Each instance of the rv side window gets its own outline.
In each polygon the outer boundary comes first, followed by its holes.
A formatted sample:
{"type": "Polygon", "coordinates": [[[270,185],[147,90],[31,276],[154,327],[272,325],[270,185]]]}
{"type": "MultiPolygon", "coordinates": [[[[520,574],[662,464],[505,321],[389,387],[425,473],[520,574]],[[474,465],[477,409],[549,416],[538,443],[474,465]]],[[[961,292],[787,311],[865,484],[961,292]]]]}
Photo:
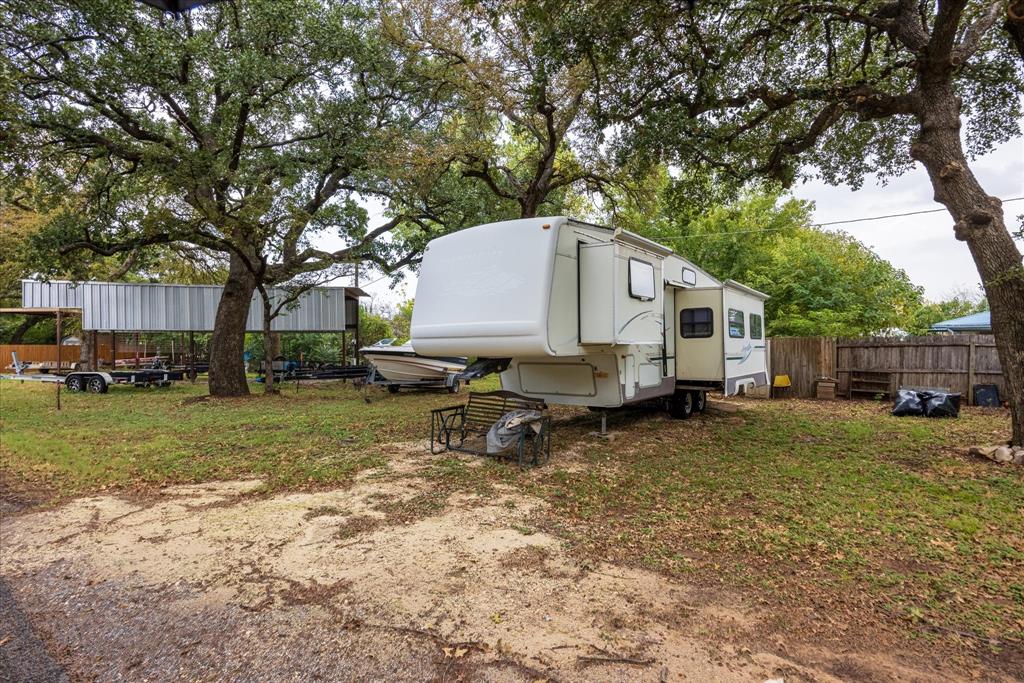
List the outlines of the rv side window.
{"type": "Polygon", "coordinates": [[[634,258],[630,258],[628,275],[629,283],[629,293],[631,297],[646,301],[655,300],[655,270],[653,265],[647,262],[634,258]]]}
{"type": "Polygon", "coordinates": [[[684,338],[707,338],[713,336],[713,313],[711,308],[703,307],[705,308],[692,308],[682,309],[680,315],[680,324],[681,336],[684,338]]]}
{"type": "Polygon", "coordinates": [[[744,316],[744,312],[739,310],[730,308],[728,311],[728,318],[729,336],[732,338],[744,338],[745,334],[744,316]]]}
{"type": "Polygon", "coordinates": [[[762,318],[760,315],[751,313],[749,316],[750,334],[750,339],[762,339],[762,318]]]}
{"type": "Polygon", "coordinates": [[[696,285],[697,280],[695,271],[689,268],[683,267],[682,272],[682,283],[689,285],[696,285]]]}

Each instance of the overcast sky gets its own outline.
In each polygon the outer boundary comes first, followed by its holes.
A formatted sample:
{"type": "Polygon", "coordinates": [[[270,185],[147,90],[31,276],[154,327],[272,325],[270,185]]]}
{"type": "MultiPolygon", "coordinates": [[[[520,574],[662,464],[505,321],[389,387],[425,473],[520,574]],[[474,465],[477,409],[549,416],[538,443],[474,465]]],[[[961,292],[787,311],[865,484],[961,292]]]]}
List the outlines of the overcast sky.
{"type": "MultiPolygon", "coordinates": [[[[939,301],[959,289],[977,289],[980,280],[966,245],[954,239],[951,218],[944,212],[836,226],[830,229],[843,229],[870,247],[878,254],[906,272],[914,283],[924,287],[926,298],[939,301]]],[[[882,187],[869,177],[859,191],[853,191],[848,186],[832,187],[817,181],[797,186],[792,193],[799,198],[815,202],[814,220],[819,223],[939,208],[932,198],[932,189],[925,171],[917,164],[913,170],[882,187]]],[[[1024,140],[1019,138],[1003,145],[990,154],[974,161],[971,166],[987,193],[1003,198],[1024,197],[1024,140]]],[[[411,274],[393,290],[388,279],[383,279],[366,287],[377,304],[394,304],[415,295],[415,276],[411,274]]],[[[1008,225],[1018,225],[1016,215],[1024,214],[1024,200],[1003,204],[1008,225]]],[[[371,225],[378,222],[379,212],[371,209],[371,225]]],[[[335,248],[331,240],[324,240],[324,246],[335,248]]]]}

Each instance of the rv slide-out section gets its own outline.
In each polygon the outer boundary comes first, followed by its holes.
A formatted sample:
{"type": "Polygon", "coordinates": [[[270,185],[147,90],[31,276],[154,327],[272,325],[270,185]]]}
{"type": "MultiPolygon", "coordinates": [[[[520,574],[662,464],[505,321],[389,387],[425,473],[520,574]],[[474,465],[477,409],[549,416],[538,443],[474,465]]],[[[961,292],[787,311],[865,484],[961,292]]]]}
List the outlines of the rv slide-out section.
{"type": "MultiPolygon", "coordinates": [[[[681,384],[698,388],[738,388],[764,382],[753,367],[764,360],[752,351],[741,363],[735,337],[728,337],[726,297],[737,307],[760,316],[763,331],[763,295],[740,285],[726,285],[665,247],[640,236],[557,216],[488,224],[439,238],[428,245],[421,268],[412,320],[412,345],[418,354],[509,359],[501,378],[502,388],[555,403],[610,407],[673,395],[681,384]],[[695,308],[709,308],[710,325],[701,322],[704,317],[683,311],[695,308]],[[690,334],[699,327],[702,337],[690,334]]],[[[744,334],[749,337],[754,325],[744,325],[744,334]]]]}

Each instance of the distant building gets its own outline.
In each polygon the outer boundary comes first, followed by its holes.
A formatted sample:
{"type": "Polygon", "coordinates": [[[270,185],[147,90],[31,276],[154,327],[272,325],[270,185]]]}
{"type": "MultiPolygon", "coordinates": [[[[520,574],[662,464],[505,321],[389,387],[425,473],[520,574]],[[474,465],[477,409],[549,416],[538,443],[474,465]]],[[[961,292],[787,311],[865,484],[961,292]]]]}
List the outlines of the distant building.
{"type": "Polygon", "coordinates": [[[963,333],[972,334],[992,334],[990,310],[977,313],[943,321],[934,324],[929,328],[933,332],[959,334],[963,333]]]}

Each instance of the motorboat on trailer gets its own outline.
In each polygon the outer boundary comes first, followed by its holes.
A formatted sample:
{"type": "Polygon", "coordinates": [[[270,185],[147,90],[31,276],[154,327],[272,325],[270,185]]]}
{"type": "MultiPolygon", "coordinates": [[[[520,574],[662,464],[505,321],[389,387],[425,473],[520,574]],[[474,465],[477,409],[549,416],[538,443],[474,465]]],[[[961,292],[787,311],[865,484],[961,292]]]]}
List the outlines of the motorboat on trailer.
{"type": "Polygon", "coordinates": [[[467,357],[446,357],[424,356],[416,353],[410,344],[395,345],[395,339],[383,339],[372,345],[361,348],[360,352],[367,361],[373,365],[379,375],[387,381],[398,383],[411,383],[440,382],[465,370],[467,365],[467,357]]]}

